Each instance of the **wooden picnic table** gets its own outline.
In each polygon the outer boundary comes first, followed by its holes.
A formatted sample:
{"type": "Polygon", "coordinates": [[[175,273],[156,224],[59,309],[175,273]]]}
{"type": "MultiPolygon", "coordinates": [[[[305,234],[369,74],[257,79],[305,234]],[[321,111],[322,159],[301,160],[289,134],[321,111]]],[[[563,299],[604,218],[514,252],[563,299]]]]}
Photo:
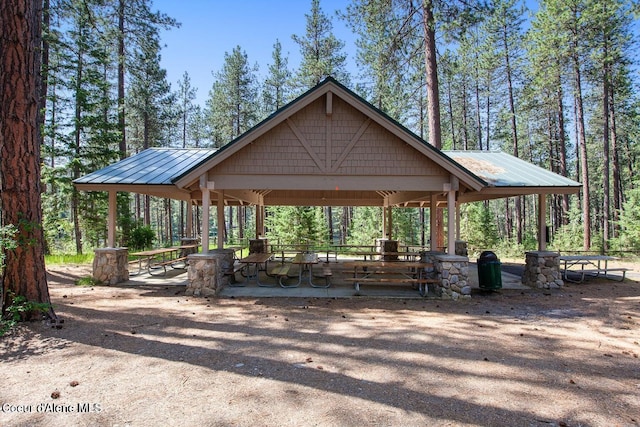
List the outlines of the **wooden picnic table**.
{"type": "Polygon", "coordinates": [[[344,280],[353,281],[356,291],[360,291],[360,284],[399,284],[407,283],[416,286],[421,296],[425,296],[428,290],[427,283],[436,283],[438,279],[429,279],[425,277],[425,269],[434,266],[430,263],[414,261],[397,261],[371,260],[369,261],[360,261],[346,262],[342,265],[347,268],[353,268],[353,278],[348,278],[344,280]]]}
{"type": "Polygon", "coordinates": [[[613,268],[609,267],[609,261],[617,260],[620,258],[606,255],[560,255],[559,258],[562,273],[565,280],[577,283],[582,283],[587,275],[597,277],[601,275],[607,279],[621,281],[625,279],[627,269],[615,267],[613,268]],[[622,273],[622,275],[611,276],[612,272],[622,273]],[[578,280],[569,276],[579,276],[578,280]]]}
{"type": "Polygon", "coordinates": [[[187,258],[186,251],[199,247],[197,245],[182,245],[164,248],[160,248],[136,252],[129,254],[137,257],[138,271],[130,275],[137,275],[142,273],[143,269],[143,260],[145,263],[145,268],[150,275],[154,275],[151,271],[163,268],[163,275],[166,275],[166,266],[168,265],[174,268],[179,268],[184,269],[186,266],[186,262],[187,258]]]}
{"type": "Polygon", "coordinates": [[[264,253],[256,252],[250,254],[247,256],[238,260],[239,263],[244,265],[241,273],[245,278],[245,283],[247,283],[254,278],[258,286],[269,287],[274,286],[270,284],[260,282],[259,277],[259,271],[262,269],[267,270],[269,261],[273,255],[272,253],[264,253]],[[261,264],[265,264],[263,268],[260,267],[261,264]]]}
{"type": "Polygon", "coordinates": [[[308,282],[310,286],[315,287],[321,287],[314,284],[312,280],[313,278],[313,266],[319,262],[318,254],[314,252],[301,252],[296,254],[291,263],[299,265],[299,279],[297,284],[293,285],[283,286],[284,287],[295,287],[299,286],[302,282],[303,273],[307,272],[308,278],[308,282]]]}

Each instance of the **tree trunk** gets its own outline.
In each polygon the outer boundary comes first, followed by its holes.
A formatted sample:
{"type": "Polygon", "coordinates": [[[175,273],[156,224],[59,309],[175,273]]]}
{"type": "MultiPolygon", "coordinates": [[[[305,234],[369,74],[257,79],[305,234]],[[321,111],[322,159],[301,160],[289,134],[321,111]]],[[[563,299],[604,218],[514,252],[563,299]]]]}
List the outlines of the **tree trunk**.
{"type": "MultiPolygon", "coordinates": [[[[81,46],[77,53],[77,63],[75,81],[76,79],[75,92],[75,104],[74,140],[73,153],[75,160],[73,167],[73,174],[72,178],[76,179],[80,177],[80,173],[79,161],[81,161],[82,111],[82,102],[81,98],[84,69],[84,52],[81,46]]],[[[79,208],[80,199],[78,190],[74,187],[72,190],[72,196],[71,200],[73,219],[76,250],[76,254],[82,254],[82,233],[79,220],[79,208]]],[[[78,25],[85,25],[81,21],[78,25]]]]}
{"type": "Polygon", "coordinates": [[[475,89],[476,111],[476,124],[477,128],[478,148],[481,152],[483,150],[482,137],[482,128],[481,115],[480,96],[479,78],[478,63],[477,52],[476,50],[475,73],[475,89]]]}
{"type": "MultiPolygon", "coordinates": [[[[610,219],[610,158],[609,109],[609,90],[608,85],[609,73],[606,64],[604,68],[602,100],[603,112],[603,193],[602,216],[602,249],[606,255],[608,251],[608,242],[610,235],[609,227],[610,219]]],[[[605,56],[607,54],[605,45],[605,56]]]]}
{"type": "Polygon", "coordinates": [[[574,69],[575,97],[577,121],[577,134],[579,151],[583,194],[582,195],[583,234],[583,250],[588,251],[591,245],[590,186],[589,186],[588,159],[586,141],[582,95],[581,90],[581,75],[578,58],[574,55],[574,69]]]}
{"type": "Polygon", "coordinates": [[[118,62],[117,71],[118,99],[118,126],[121,136],[119,143],[120,158],[121,160],[127,157],[126,136],[125,132],[126,128],[125,117],[125,30],[124,26],[125,18],[125,0],[119,0],[118,7],[118,62]]]}
{"type": "Polygon", "coordinates": [[[613,85],[609,85],[609,100],[610,106],[609,110],[610,118],[609,122],[611,135],[611,148],[613,159],[612,166],[613,170],[614,206],[613,214],[614,228],[613,232],[616,237],[619,230],[618,222],[619,220],[619,213],[622,208],[622,187],[620,169],[620,163],[617,136],[613,85]]]}
{"type": "MultiPolygon", "coordinates": [[[[5,252],[5,266],[2,272],[2,308],[3,314],[15,296],[24,296],[27,300],[42,303],[50,303],[44,262],[41,195],[40,157],[41,137],[39,125],[40,83],[41,4],[35,1],[3,0],[0,4],[0,196],[3,213],[3,224],[15,224],[18,229],[17,239],[18,248],[5,252]]],[[[34,319],[40,316],[38,312],[25,313],[25,318],[34,319]]],[[[48,313],[49,318],[56,319],[51,308],[48,313]]]]}
{"type": "MultiPolygon", "coordinates": [[[[566,139],[564,119],[564,115],[563,92],[560,74],[557,77],[557,109],[558,131],[558,147],[560,155],[560,160],[559,171],[562,176],[568,177],[567,160],[566,139]]],[[[562,225],[568,225],[568,215],[570,208],[568,195],[564,194],[562,197],[562,225]]]]}
{"type": "MultiPolygon", "coordinates": [[[[429,143],[437,149],[442,149],[441,125],[439,95],[439,88],[437,70],[435,21],[433,13],[433,0],[423,0],[423,28],[425,39],[425,57],[427,93],[428,103],[429,143]]],[[[437,215],[436,221],[438,233],[437,234],[437,247],[444,247],[444,215],[442,209],[436,209],[437,215]]]]}
{"type": "Polygon", "coordinates": [[[466,77],[463,76],[462,89],[462,121],[463,119],[462,127],[463,133],[462,137],[463,141],[462,145],[464,150],[468,150],[469,141],[468,130],[468,123],[467,118],[468,116],[466,84],[466,77]]]}
{"type": "Polygon", "coordinates": [[[435,21],[433,13],[433,4],[432,0],[423,0],[423,26],[425,38],[425,54],[426,78],[428,103],[429,143],[438,149],[442,149],[441,138],[441,126],[439,96],[439,88],[437,71],[435,21]]]}
{"type": "MultiPolygon", "coordinates": [[[[452,149],[456,151],[456,143],[455,126],[453,108],[453,104],[451,86],[451,79],[447,79],[447,93],[448,109],[448,113],[451,129],[452,149]]],[[[423,137],[423,135],[420,136],[423,137]]]]}

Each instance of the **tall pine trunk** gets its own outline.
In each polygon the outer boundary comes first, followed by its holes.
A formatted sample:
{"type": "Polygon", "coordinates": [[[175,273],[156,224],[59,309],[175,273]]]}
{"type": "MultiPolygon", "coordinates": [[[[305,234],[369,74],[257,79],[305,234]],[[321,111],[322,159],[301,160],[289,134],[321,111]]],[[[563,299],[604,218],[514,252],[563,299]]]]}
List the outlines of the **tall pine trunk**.
{"type": "MultiPolygon", "coordinates": [[[[18,229],[16,249],[5,251],[5,266],[2,270],[2,313],[12,303],[14,296],[22,296],[31,302],[50,303],[44,260],[42,219],[40,159],[41,137],[39,125],[40,83],[41,15],[42,11],[40,1],[3,0],[0,4],[0,199],[2,206],[2,224],[15,224],[18,229]]],[[[38,318],[39,312],[24,313],[26,318],[38,318]]],[[[56,318],[51,308],[48,313],[49,318],[56,318]]]]}
{"type": "Polygon", "coordinates": [[[611,135],[611,148],[613,159],[612,165],[613,181],[613,187],[614,191],[613,195],[614,201],[613,219],[614,223],[614,236],[618,235],[619,228],[618,224],[620,211],[622,208],[622,188],[620,168],[620,162],[617,135],[613,85],[609,85],[609,98],[610,108],[609,106],[610,122],[609,120],[611,135]]]}
{"type": "MultiPolygon", "coordinates": [[[[502,38],[505,57],[505,67],[508,91],[509,107],[511,131],[513,144],[513,154],[515,157],[519,157],[519,147],[516,116],[515,105],[513,90],[513,84],[512,71],[510,61],[510,52],[506,29],[503,27],[502,38]]],[[[523,221],[522,197],[515,197],[516,233],[517,243],[521,244],[523,241],[524,228],[523,221]]]]}
{"type": "Polygon", "coordinates": [[[118,7],[118,52],[117,79],[118,93],[117,97],[118,101],[118,128],[121,134],[119,144],[120,158],[121,160],[127,157],[126,135],[125,132],[126,128],[125,119],[125,27],[125,0],[119,0],[118,7]]]}
{"type": "Polygon", "coordinates": [[[609,91],[608,84],[609,74],[606,64],[604,68],[602,100],[603,110],[603,194],[602,217],[602,249],[606,254],[608,251],[608,243],[610,235],[609,224],[610,226],[610,164],[609,115],[609,91]]]}
{"type": "MultiPolygon", "coordinates": [[[[436,42],[435,21],[433,11],[433,0],[423,0],[423,29],[425,40],[425,62],[428,106],[427,104],[429,131],[429,143],[437,149],[442,149],[441,123],[439,97],[439,87],[437,71],[436,42]]],[[[444,247],[444,215],[442,209],[436,209],[436,221],[438,230],[436,247],[444,247]]]]}
{"type": "MultiPolygon", "coordinates": [[[[556,98],[557,105],[558,139],[558,149],[560,156],[560,160],[559,171],[562,176],[568,177],[567,161],[566,138],[564,118],[564,109],[563,98],[564,96],[560,77],[559,73],[556,77],[557,85],[557,100],[556,98]]],[[[568,219],[568,215],[570,207],[569,202],[569,196],[566,194],[562,194],[562,225],[567,225],[569,221],[568,219]]]]}
{"type": "Polygon", "coordinates": [[[582,204],[583,226],[583,250],[588,251],[591,246],[590,187],[589,183],[588,160],[584,119],[583,104],[581,82],[581,73],[579,64],[579,60],[575,54],[573,59],[575,92],[574,100],[576,108],[576,116],[577,120],[576,125],[579,151],[582,185],[582,204]]]}

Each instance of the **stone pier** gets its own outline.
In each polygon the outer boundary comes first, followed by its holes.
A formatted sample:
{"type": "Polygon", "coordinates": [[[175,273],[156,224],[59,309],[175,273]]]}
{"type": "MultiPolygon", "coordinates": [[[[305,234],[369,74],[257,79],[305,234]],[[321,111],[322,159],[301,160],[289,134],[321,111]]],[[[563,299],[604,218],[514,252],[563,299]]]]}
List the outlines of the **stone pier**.
{"type": "Polygon", "coordinates": [[[231,249],[220,249],[218,250],[213,250],[206,254],[199,253],[188,255],[188,282],[185,294],[187,295],[207,297],[212,296],[216,296],[223,287],[229,284],[231,276],[225,273],[233,270],[233,257],[234,251],[231,249]]]}
{"type": "Polygon", "coordinates": [[[264,238],[259,238],[257,239],[251,239],[249,242],[249,252],[250,254],[255,253],[265,253],[269,252],[268,241],[268,239],[264,238]]]}
{"type": "Polygon", "coordinates": [[[559,259],[559,253],[547,251],[532,251],[525,253],[525,269],[522,278],[522,283],[527,286],[538,288],[554,289],[562,287],[564,283],[561,278],[559,259]]]}
{"type": "Polygon", "coordinates": [[[93,278],[102,283],[113,285],[119,283],[129,281],[128,258],[128,248],[100,248],[94,250],[95,255],[93,262],[93,278]]]}
{"type": "Polygon", "coordinates": [[[440,289],[436,289],[436,293],[443,299],[448,299],[457,300],[461,298],[471,298],[471,287],[468,281],[469,271],[469,259],[465,256],[444,254],[434,256],[434,265],[436,273],[436,277],[439,281],[438,285],[440,289]]]}

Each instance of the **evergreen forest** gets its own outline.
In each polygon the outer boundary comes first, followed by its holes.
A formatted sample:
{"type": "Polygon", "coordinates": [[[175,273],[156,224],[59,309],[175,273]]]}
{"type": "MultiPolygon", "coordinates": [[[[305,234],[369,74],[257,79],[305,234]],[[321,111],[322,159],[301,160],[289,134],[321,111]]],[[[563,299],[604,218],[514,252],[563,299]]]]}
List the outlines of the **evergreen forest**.
{"type": "MultiPolygon", "coordinates": [[[[580,194],[549,197],[547,219],[551,248],[564,251],[633,252],[640,251],[640,179],[634,171],[640,160],[640,79],[638,57],[638,2],[630,0],[540,0],[533,11],[517,0],[462,1],[426,0],[345,0],[343,8],[335,13],[324,11],[321,0],[310,0],[304,33],[290,35],[299,49],[301,64],[294,69],[279,40],[274,40],[270,63],[256,64],[239,44],[227,51],[222,69],[212,70],[211,87],[194,87],[187,69],[179,81],[171,83],[161,65],[162,33],[182,25],[170,16],[154,8],[152,0],[43,0],[42,77],[42,200],[46,250],[49,254],[90,252],[106,243],[107,193],[76,191],[71,181],[150,147],[220,148],[330,75],[428,142],[448,150],[500,150],[582,183],[580,194]],[[338,19],[346,23],[356,38],[357,56],[347,57],[343,41],[334,36],[333,25],[338,19]],[[209,93],[205,105],[196,104],[196,91],[209,93]]],[[[271,207],[266,214],[270,238],[286,244],[308,240],[339,244],[370,244],[381,235],[382,208],[338,206],[334,207],[271,207]]],[[[471,253],[490,248],[518,256],[536,247],[536,196],[521,197],[462,205],[461,239],[468,241],[471,253]]],[[[185,234],[187,206],[182,202],[142,195],[118,193],[118,245],[134,248],[173,245],[185,234]]],[[[428,209],[394,209],[394,236],[407,245],[428,245],[428,209]]],[[[228,244],[256,236],[252,207],[227,207],[225,224],[211,224],[211,231],[224,232],[228,244]]]]}

